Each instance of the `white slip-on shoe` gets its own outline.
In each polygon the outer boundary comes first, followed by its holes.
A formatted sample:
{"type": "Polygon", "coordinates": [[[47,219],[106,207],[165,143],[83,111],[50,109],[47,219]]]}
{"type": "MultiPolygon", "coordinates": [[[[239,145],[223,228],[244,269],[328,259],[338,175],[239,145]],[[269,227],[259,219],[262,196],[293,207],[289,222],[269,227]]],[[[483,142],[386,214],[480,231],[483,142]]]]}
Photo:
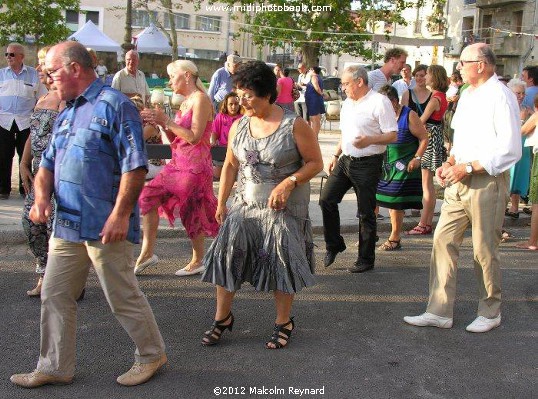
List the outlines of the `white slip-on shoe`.
{"type": "Polygon", "coordinates": [[[152,255],[150,258],[140,264],[135,266],[134,273],[136,275],[138,275],[144,270],[148,267],[156,264],[160,261],[157,255],[152,255]]]}
{"type": "Polygon", "coordinates": [[[466,331],[476,333],[481,333],[489,331],[497,327],[501,324],[501,315],[499,314],[496,318],[490,319],[482,316],[478,316],[473,322],[466,327],[466,331]]]}
{"type": "Polygon", "coordinates": [[[409,324],[422,327],[427,326],[431,326],[441,328],[451,328],[453,324],[453,319],[444,317],[438,316],[434,314],[426,312],[418,316],[405,316],[404,321],[409,324]]]}
{"type": "Polygon", "coordinates": [[[203,265],[202,265],[197,268],[190,270],[191,271],[186,270],[186,267],[175,272],[175,275],[178,276],[189,276],[203,273],[205,269],[203,265]]]}

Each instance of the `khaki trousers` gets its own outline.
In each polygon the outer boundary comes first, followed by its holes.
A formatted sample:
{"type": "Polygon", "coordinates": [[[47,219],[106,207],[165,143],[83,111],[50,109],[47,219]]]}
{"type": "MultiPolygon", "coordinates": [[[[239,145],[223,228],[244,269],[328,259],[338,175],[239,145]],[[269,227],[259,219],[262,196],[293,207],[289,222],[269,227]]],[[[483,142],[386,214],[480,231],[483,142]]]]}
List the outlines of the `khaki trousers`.
{"type": "Polygon", "coordinates": [[[500,314],[501,298],[501,277],[499,253],[498,249],[501,238],[501,231],[504,219],[504,212],[508,201],[509,173],[506,172],[496,177],[485,174],[472,175],[446,189],[440,217],[434,235],[430,268],[429,297],[427,312],[440,316],[452,318],[456,289],[457,264],[459,256],[459,250],[466,229],[471,223],[474,260],[474,269],[478,285],[479,296],[478,315],[488,318],[494,318],[500,314]]]}
{"type": "Polygon", "coordinates": [[[41,341],[40,354],[37,369],[43,373],[61,376],[74,376],[75,368],[77,299],[86,283],[90,265],[93,264],[106,298],[114,315],[129,335],[136,345],[135,360],[142,363],[148,363],[158,359],[165,351],[165,346],[148,301],[140,289],[133,268],[133,245],[128,240],[104,245],[99,241],[89,241],[77,243],[51,237],[49,244],[49,255],[41,293],[41,341]]]}

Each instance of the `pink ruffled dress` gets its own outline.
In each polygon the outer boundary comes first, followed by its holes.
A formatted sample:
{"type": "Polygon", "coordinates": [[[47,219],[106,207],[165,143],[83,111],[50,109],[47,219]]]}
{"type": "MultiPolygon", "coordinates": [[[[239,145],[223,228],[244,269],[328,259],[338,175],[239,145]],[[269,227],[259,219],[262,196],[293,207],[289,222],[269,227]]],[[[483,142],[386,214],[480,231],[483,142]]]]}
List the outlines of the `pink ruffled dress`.
{"type": "MultiPolygon", "coordinates": [[[[200,234],[213,237],[217,234],[219,226],[215,219],[217,200],[213,192],[212,178],[213,174],[210,150],[210,136],[212,128],[212,122],[208,122],[201,139],[197,144],[193,145],[176,136],[171,144],[172,152],[172,160],[164,166],[160,173],[143,188],[139,201],[141,212],[144,215],[157,206],[160,217],[166,217],[172,227],[178,215],[190,238],[195,238],[200,234]]],[[[190,130],[192,123],[192,109],[183,115],[179,111],[176,115],[175,124],[190,130]]]]}

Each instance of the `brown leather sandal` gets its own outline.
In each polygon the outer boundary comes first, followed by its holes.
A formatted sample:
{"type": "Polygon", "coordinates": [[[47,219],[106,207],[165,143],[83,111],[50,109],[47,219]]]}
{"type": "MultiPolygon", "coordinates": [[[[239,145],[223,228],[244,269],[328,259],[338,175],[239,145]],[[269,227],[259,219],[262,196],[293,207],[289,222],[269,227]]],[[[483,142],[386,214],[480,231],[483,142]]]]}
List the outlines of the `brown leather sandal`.
{"type": "Polygon", "coordinates": [[[388,240],[382,244],[377,248],[380,250],[385,251],[389,251],[400,250],[402,247],[400,241],[402,240],[388,240]]]}

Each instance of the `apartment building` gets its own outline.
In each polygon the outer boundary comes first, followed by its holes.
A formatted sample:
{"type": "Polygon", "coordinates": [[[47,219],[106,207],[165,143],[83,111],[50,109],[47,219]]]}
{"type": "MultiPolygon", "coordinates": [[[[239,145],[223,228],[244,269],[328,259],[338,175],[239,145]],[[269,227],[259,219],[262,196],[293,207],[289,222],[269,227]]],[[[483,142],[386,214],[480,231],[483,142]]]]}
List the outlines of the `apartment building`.
{"type": "Polygon", "coordinates": [[[538,50],[536,45],[537,11],[538,2],[523,0],[451,0],[448,9],[448,35],[451,39],[451,43],[446,52],[447,61],[455,65],[463,48],[468,45],[477,42],[484,42],[490,44],[497,56],[497,74],[518,76],[524,65],[538,64],[538,50]]]}

